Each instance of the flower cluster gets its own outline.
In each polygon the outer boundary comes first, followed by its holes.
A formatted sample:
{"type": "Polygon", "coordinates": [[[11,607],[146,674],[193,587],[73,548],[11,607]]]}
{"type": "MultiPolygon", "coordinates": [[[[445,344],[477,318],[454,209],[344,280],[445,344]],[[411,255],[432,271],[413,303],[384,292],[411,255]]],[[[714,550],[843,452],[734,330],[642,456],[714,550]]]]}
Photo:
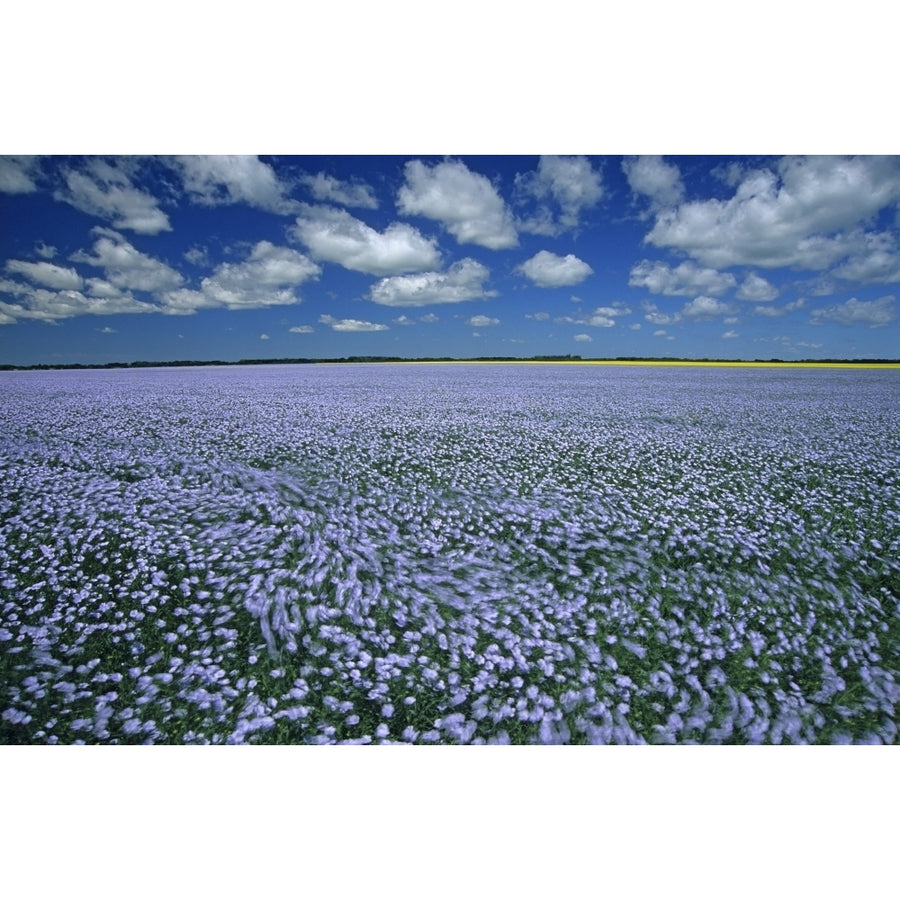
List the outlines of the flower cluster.
{"type": "Polygon", "coordinates": [[[900,638],[900,379],[894,371],[356,365],[0,373],[0,742],[593,743],[897,742],[900,638]]]}

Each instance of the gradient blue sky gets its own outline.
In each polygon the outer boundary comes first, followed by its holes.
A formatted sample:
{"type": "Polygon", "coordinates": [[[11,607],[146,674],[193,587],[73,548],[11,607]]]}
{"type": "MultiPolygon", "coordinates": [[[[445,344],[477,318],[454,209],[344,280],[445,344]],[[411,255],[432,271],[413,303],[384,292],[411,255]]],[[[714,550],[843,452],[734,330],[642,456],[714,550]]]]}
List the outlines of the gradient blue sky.
{"type": "Polygon", "coordinates": [[[867,358],[900,356],[896,293],[900,275],[900,157],[347,156],[1,157],[0,167],[0,362],[14,364],[276,357],[538,355],[715,357],[720,358],[867,358]]]}

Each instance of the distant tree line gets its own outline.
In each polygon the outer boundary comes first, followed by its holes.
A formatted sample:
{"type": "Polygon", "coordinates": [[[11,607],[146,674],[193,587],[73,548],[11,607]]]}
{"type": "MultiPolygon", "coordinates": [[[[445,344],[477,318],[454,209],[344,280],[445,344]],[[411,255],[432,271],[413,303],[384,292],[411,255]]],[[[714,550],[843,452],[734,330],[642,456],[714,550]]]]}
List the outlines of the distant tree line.
{"type": "MultiPolygon", "coordinates": [[[[0,371],[125,369],[146,368],[261,365],[351,363],[442,362],[549,362],[556,361],[692,363],[700,362],[717,363],[737,363],[745,360],[717,358],[651,357],[626,356],[583,359],[580,355],[567,354],[563,355],[537,355],[529,357],[487,356],[459,358],[449,357],[350,356],[335,358],[251,358],[234,361],[222,360],[188,360],[116,362],[87,364],[83,363],[43,363],[20,366],[0,363],[0,371]]],[[[900,364],[900,359],[879,358],[875,359],[862,358],[850,359],[833,358],[785,360],[779,358],[757,359],[751,361],[758,363],[801,364],[817,363],[836,364],[893,365],[900,364]]]]}

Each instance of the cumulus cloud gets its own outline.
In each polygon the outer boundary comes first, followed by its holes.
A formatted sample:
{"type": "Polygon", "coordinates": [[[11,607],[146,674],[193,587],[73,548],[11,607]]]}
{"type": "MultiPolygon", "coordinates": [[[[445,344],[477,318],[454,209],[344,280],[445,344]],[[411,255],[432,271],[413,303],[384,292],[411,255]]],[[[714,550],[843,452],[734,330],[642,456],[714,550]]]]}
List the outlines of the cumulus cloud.
{"type": "Polygon", "coordinates": [[[370,332],[387,330],[388,326],[360,320],[347,318],[339,320],[329,315],[320,315],[319,322],[329,326],[334,330],[340,332],[370,332]]]}
{"type": "Polygon", "coordinates": [[[305,175],[301,177],[300,181],[309,188],[314,198],[321,202],[339,204],[345,206],[373,209],[378,208],[378,202],[371,187],[363,182],[359,181],[344,182],[323,172],[312,175],[305,175]]]}
{"type": "Polygon", "coordinates": [[[684,195],[684,188],[678,167],[667,163],[659,156],[642,156],[629,158],[623,161],[622,167],[633,192],[649,198],[652,206],[657,208],[672,207],[680,203],[684,195]]]}
{"type": "Polygon", "coordinates": [[[574,324],[608,328],[614,326],[616,318],[630,314],[631,310],[620,303],[613,306],[598,307],[589,315],[566,316],[558,317],[553,321],[560,324],[574,324]]]}
{"type": "Polygon", "coordinates": [[[773,285],[765,279],[753,273],[749,273],[739,288],[736,295],[738,299],[747,301],[758,302],[768,302],[774,300],[779,294],[779,290],[773,285]]]}
{"type": "Polygon", "coordinates": [[[574,336],[574,340],[578,342],[592,342],[593,338],[589,334],[583,333],[579,333],[574,336]]]}
{"type": "Polygon", "coordinates": [[[308,325],[303,325],[301,326],[294,326],[289,329],[289,332],[294,333],[306,334],[307,333],[313,333],[314,331],[313,327],[308,325]]]}
{"type": "Polygon", "coordinates": [[[37,165],[37,158],[32,156],[0,156],[0,193],[14,194],[29,193],[35,192],[38,188],[33,176],[37,165]]]}
{"type": "Polygon", "coordinates": [[[441,257],[434,240],[426,239],[416,228],[404,223],[393,223],[382,234],[343,210],[324,206],[303,206],[302,213],[291,230],[291,236],[305,244],[317,259],[338,264],[348,269],[372,275],[385,276],[432,268],[440,265],[441,257]]]}
{"type": "Polygon", "coordinates": [[[722,338],[731,339],[739,337],[739,333],[733,330],[729,330],[722,334],[722,338]]]}
{"type": "Polygon", "coordinates": [[[381,305],[400,307],[415,307],[433,304],[454,303],[496,296],[497,291],[486,291],[483,284],[490,274],[487,268],[473,259],[466,258],[455,263],[444,272],[430,272],[384,278],[370,288],[370,299],[381,305]]]}
{"type": "Polygon", "coordinates": [[[274,169],[255,156],[218,155],[206,156],[178,156],[171,162],[181,176],[185,188],[193,202],[209,206],[242,203],[278,214],[288,214],[296,211],[298,204],[287,197],[288,187],[280,183],[274,169]]]}
{"type": "Polygon", "coordinates": [[[23,319],[40,320],[50,322],[82,315],[110,315],[128,313],[159,312],[159,307],[153,304],[139,301],[127,293],[120,293],[113,297],[92,297],[75,290],[54,290],[28,287],[19,293],[20,302],[12,303],[0,302],[0,314],[4,317],[3,322],[7,324],[23,319]]]}
{"type": "Polygon", "coordinates": [[[711,268],[701,267],[690,261],[681,262],[675,269],[662,262],[644,259],[632,268],[629,279],[629,287],[646,287],[651,293],[672,296],[688,296],[702,293],[712,296],[720,296],[736,285],[736,278],[729,273],[723,273],[711,268]]]}
{"type": "Polygon", "coordinates": [[[723,315],[728,315],[734,311],[732,306],[709,296],[698,296],[683,306],[681,313],[682,317],[698,320],[707,320],[723,315]]]}
{"type": "Polygon", "coordinates": [[[18,274],[23,275],[31,281],[42,286],[63,290],[80,290],[84,285],[83,279],[74,268],[68,268],[45,262],[36,263],[18,260],[9,260],[5,267],[7,271],[18,274]]]}
{"type": "Polygon", "coordinates": [[[260,340],[265,341],[270,340],[270,336],[266,333],[262,333],[259,337],[260,340]]]}
{"type": "Polygon", "coordinates": [[[439,317],[432,313],[428,313],[419,317],[419,320],[424,323],[433,323],[439,321],[439,317]]]}
{"type": "Polygon", "coordinates": [[[525,313],[525,319],[532,319],[536,321],[547,321],[550,317],[549,313],[545,312],[538,312],[533,314],[529,313],[525,313]]]}
{"type": "Polygon", "coordinates": [[[461,244],[472,243],[492,249],[502,249],[517,246],[518,240],[512,215],[497,191],[486,176],[471,171],[460,161],[451,160],[439,163],[430,168],[418,160],[412,160],[405,165],[405,183],[398,192],[397,207],[403,215],[420,215],[440,222],[461,244]]]}
{"type": "Polygon", "coordinates": [[[896,319],[895,298],[892,294],[873,301],[862,301],[852,298],[843,303],[813,310],[811,316],[811,324],[821,324],[825,321],[832,321],[844,325],[864,324],[874,328],[888,325],[896,319]]]}
{"type": "Polygon", "coordinates": [[[772,268],[781,266],[822,270],[859,251],[864,238],[856,227],[900,199],[900,159],[893,157],[815,157],[811,158],[783,158],[771,169],[758,169],[745,173],[732,198],[725,200],[714,199],[684,203],[676,208],[662,210],[645,240],[653,245],[682,251],[714,269],[742,265],[772,268]]]}
{"type": "Polygon", "coordinates": [[[64,173],[65,189],[59,189],[54,194],[55,199],[63,201],[84,212],[109,221],[114,227],[150,235],[172,230],[167,215],[160,209],[156,198],[134,186],[128,173],[118,166],[114,166],[102,159],[87,160],[83,170],[68,169],[64,173]]]}
{"type": "Polygon", "coordinates": [[[540,202],[535,214],[518,223],[522,230],[533,233],[554,236],[566,230],[577,228],[582,210],[595,206],[604,194],[600,173],[594,170],[589,160],[584,157],[542,156],[535,172],[516,175],[516,186],[519,191],[534,197],[540,202]]]}
{"type": "Polygon", "coordinates": [[[778,307],[770,305],[761,305],[754,308],[752,312],[756,315],[761,315],[769,317],[779,317],[804,308],[808,305],[805,298],[799,298],[796,300],[788,303],[783,306],[778,307]]]}
{"type": "Polygon", "coordinates": [[[490,317],[483,315],[476,315],[469,318],[466,322],[467,325],[474,327],[488,327],[500,324],[500,319],[490,317]]]}
{"type": "Polygon", "coordinates": [[[119,289],[155,292],[178,289],[184,281],[181,274],[166,264],[139,251],[117,232],[104,228],[95,228],[93,232],[99,236],[93,247],[93,257],[81,250],[71,255],[70,260],[104,268],[107,281],[119,289]]]}
{"type": "Polygon", "coordinates": [[[260,241],[254,247],[246,261],[238,264],[222,263],[201,284],[201,290],[204,295],[214,301],[215,305],[233,309],[292,304],[300,302],[293,289],[308,280],[317,278],[321,271],[318,265],[302,254],[290,248],[276,246],[267,241],[260,241]]]}
{"type": "Polygon", "coordinates": [[[665,325],[674,324],[680,320],[681,316],[677,313],[665,313],[661,312],[656,304],[650,301],[646,301],[641,304],[645,314],[644,319],[654,325],[665,325]]]}
{"type": "Polygon", "coordinates": [[[521,272],[539,287],[558,287],[575,285],[585,280],[593,271],[589,265],[572,254],[562,257],[544,249],[516,268],[516,271],[521,272]]]}
{"type": "Polygon", "coordinates": [[[884,284],[900,282],[900,253],[895,236],[888,232],[865,234],[861,240],[861,246],[855,255],[833,271],[832,275],[843,280],[853,281],[864,284],[884,284]]]}

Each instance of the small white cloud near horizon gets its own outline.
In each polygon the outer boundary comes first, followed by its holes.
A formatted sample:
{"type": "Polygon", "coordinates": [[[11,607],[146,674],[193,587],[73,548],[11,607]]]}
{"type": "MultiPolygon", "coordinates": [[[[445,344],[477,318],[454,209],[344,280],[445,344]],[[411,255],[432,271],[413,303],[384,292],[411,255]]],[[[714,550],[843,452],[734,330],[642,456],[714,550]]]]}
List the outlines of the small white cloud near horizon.
{"type": "Polygon", "coordinates": [[[579,342],[592,342],[593,338],[588,334],[584,333],[581,333],[574,335],[574,341],[579,342]]]}
{"type": "Polygon", "coordinates": [[[474,327],[487,327],[499,325],[501,321],[497,318],[494,318],[483,315],[476,315],[469,318],[466,322],[467,325],[474,327]]]}
{"type": "Polygon", "coordinates": [[[388,326],[380,324],[349,318],[339,320],[332,316],[324,314],[320,316],[318,321],[322,324],[328,325],[332,330],[340,332],[371,332],[388,330],[388,326]]]}

